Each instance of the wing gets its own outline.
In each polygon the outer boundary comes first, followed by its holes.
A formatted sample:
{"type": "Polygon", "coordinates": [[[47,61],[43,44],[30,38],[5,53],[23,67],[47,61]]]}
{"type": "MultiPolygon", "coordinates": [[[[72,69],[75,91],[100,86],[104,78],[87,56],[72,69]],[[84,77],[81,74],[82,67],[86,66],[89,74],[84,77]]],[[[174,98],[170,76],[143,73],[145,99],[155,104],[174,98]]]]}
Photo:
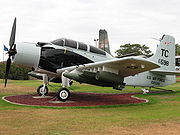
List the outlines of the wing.
{"type": "Polygon", "coordinates": [[[83,71],[88,70],[93,72],[100,71],[106,71],[114,73],[123,76],[121,77],[125,77],[137,74],[142,72],[151,70],[159,67],[160,66],[151,61],[150,60],[137,57],[127,57],[125,58],[117,59],[117,58],[105,61],[98,62],[86,64],[84,65],[75,66],[59,69],[57,71],[58,74],[60,74],[64,71],[66,70],[71,71],[75,69],[79,71],[83,71]]]}

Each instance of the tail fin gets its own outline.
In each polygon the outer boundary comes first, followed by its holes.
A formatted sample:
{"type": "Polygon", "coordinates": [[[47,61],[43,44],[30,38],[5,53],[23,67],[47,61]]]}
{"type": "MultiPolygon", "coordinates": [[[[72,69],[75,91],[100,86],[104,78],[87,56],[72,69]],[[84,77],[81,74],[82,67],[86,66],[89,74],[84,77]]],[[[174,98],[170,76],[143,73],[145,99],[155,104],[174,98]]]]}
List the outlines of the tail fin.
{"type": "Polygon", "coordinates": [[[163,35],[163,36],[160,41],[160,43],[157,48],[156,52],[153,56],[149,58],[150,60],[155,62],[159,64],[160,65],[162,66],[156,70],[171,71],[175,71],[175,41],[174,37],[173,37],[169,35],[163,35]]]}
{"type": "Polygon", "coordinates": [[[107,31],[105,30],[100,29],[99,32],[99,44],[98,48],[99,48],[105,51],[110,54],[111,54],[110,51],[109,43],[107,31]]]}

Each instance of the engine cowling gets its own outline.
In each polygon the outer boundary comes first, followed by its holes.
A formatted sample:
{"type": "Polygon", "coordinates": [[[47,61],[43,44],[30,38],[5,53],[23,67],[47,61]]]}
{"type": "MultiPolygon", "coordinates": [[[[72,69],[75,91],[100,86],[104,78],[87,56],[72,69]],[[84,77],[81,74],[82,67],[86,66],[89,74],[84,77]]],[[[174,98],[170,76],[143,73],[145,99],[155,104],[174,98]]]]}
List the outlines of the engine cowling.
{"type": "Polygon", "coordinates": [[[24,42],[22,43],[16,43],[16,47],[17,53],[14,57],[13,55],[13,63],[23,66],[29,67],[30,68],[35,67],[33,68],[37,68],[39,64],[40,56],[41,52],[41,48],[35,45],[37,44],[33,43],[28,43],[24,42]]]}

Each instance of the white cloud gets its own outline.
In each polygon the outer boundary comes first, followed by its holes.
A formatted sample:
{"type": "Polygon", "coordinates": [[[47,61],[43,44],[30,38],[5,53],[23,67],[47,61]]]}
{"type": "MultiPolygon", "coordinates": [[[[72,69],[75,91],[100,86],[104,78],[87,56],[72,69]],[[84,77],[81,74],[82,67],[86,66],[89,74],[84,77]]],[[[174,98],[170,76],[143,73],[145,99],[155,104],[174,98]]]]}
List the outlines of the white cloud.
{"type": "MultiPolygon", "coordinates": [[[[94,44],[93,38],[97,38],[99,28],[107,29],[111,46],[113,52],[118,49],[119,45],[127,43],[136,43],[145,44],[151,47],[152,50],[155,50],[157,42],[149,38],[154,37],[158,38],[165,34],[170,34],[176,37],[176,42],[180,42],[180,32],[179,28],[180,20],[180,1],[176,0],[110,0],[62,0],[15,0],[9,0],[3,1],[1,0],[0,3],[0,45],[4,44],[2,43],[8,44],[11,29],[14,16],[18,17],[17,18],[17,32],[16,41],[27,41],[31,42],[46,41],[50,41],[60,37],[66,37],[85,42],[85,43],[94,44]]],[[[2,54],[2,49],[0,49],[0,53],[2,54]]]]}

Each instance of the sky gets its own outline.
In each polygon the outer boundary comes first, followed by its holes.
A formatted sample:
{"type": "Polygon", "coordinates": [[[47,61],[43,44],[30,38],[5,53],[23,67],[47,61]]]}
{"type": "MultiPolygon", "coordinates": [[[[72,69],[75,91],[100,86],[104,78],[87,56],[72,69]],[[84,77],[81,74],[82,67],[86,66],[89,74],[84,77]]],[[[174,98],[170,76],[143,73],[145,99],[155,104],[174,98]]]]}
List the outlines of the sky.
{"type": "Polygon", "coordinates": [[[11,29],[13,23],[14,17],[17,17],[16,42],[48,42],[63,37],[86,43],[91,45],[95,45],[94,39],[98,39],[98,33],[99,29],[106,29],[108,33],[111,50],[113,54],[119,47],[121,45],[128,43],[134,44],[132,43],[144,44],[148,46],[152,52],[155,52],[157,45],[160,42],[151,38],[161,38],[163,34],[168,34],[174,36],[176,40],[176,43],[180,43],[180,0],[0,0],[0,62],[3,58],[3,44],[8,45],[11,29]]]}

